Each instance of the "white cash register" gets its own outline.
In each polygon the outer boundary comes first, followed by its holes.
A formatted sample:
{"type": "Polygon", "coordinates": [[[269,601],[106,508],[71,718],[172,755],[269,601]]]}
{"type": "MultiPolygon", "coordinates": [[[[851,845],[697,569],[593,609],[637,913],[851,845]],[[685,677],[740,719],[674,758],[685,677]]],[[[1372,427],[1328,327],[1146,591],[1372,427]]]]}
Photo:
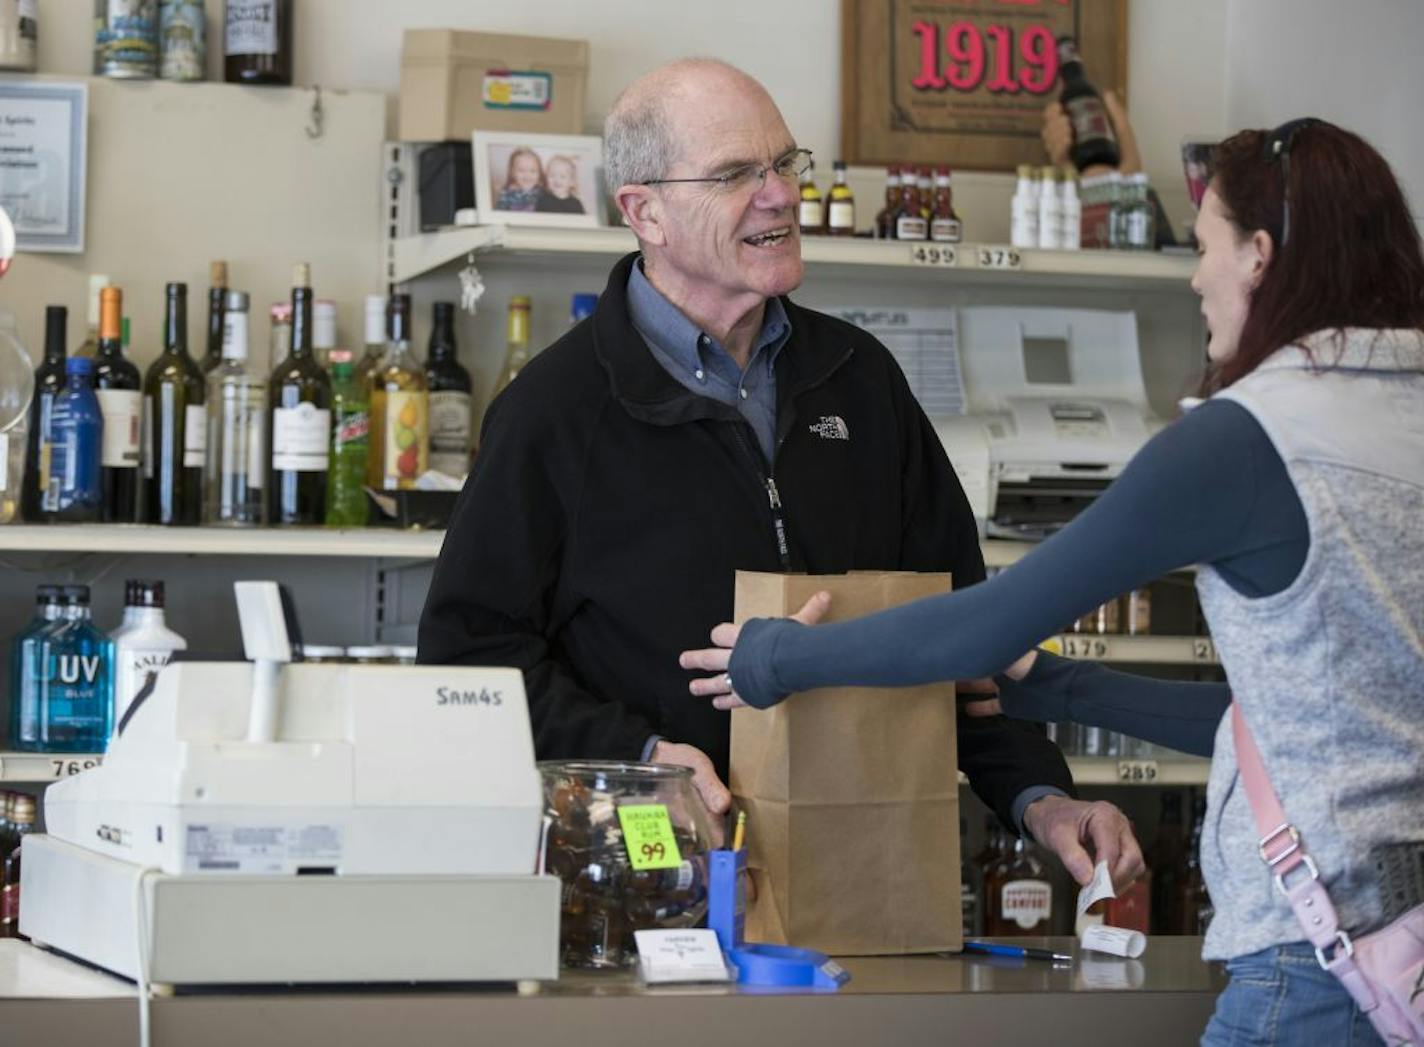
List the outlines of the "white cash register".
{"type": "Polygon", "coordinates": [[[293,663],[278,587],[269,581],[236,583],[247,663],[172,663],[156,675],[115,734],[101,766],[50,786],[45,798],[46,835],[32,835],[23,845],[20,930],[32,940],[139,981],[183,985],[554,979],[558,975],[559,879],[535,873],[543,807],[521,674],[515,669],[293,663]]]}
{"type": "Polygon", "coordinates": [[[992,537],[1042,539],[1068,522],[1120,474],[1124,465],[1161,424],[1149,407],[1139,356],[1136,320],[1134,313],[1078,309],[974,306],[958,310],[958,336],[967,401],[965,416],[932,419],[984,533],[992,537]]]}

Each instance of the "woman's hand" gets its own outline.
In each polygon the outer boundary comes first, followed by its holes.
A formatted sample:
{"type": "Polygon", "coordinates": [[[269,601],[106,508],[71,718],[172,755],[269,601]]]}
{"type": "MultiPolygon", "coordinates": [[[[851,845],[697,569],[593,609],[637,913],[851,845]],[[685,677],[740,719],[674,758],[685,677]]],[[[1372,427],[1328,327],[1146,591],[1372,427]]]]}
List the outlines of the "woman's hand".
{"type": "MultiPolygon", "coordinates": [[[[681,668],[717,673],[718,675],[691,680],[689,691],[695,696],[712,697],[712,705],[718,709],[730,709],[746,705],[736,694],[730,676],[726,671],[734,648],[740,633],[740,625],[723,622],[711,631],[710,638],[715,647],[685,651],[678,657],[681,668]]],[[[804,625],[817,624],[830,607],[831,597],[828,592],[822,591],[813,595],[790,619],[804,625]]]]}
{"type": "MultiPolygon", "coordinates": [[[[992,680],[959,681],[956,686],[960,694],[986,694],[986,698],[982,700],[971,699],[964,702],[961,708],[968,717],[978,718],[1000,715],[1002,711],[997,687],[992,680]]],[[[1037,656],[1037,648],[1034,648],[1021,657],[1003,671],[1003,674],[1016,681],[1021,681],[1033,667],[1037,656]]]]}

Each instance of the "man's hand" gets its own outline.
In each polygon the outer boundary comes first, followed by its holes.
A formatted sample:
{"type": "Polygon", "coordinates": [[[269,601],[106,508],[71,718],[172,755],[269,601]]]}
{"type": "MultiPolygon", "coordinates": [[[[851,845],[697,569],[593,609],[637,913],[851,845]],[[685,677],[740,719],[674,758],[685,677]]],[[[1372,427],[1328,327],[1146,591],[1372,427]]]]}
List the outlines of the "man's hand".
{"type": "Polygon", "coordinates": [[[1050,794],[1030,804],[1024,814],[1024,826],[1039,843],[1053,851],[1080,886],[1091,883],[1096,862],[1106,861],[1115,888],[1120,890],[1145,872],[1145,861],[1129,821],[1117,807],[1105,802],[1087,802],[1050,794]]]}
{"type": "MultiPolygon", "coordinates": [[[[1061,167],[1071,166],[1070,153],[1074,138],[1071,122],[1061,104],[1056,100],[1049,103],[1044,109],[1040,132],[1041,139],[1052,164],[1061,167]]],[[[1140,153],[1126,109],[1113,91],[1103,91],[1103,102],[1118,141],[1120,159],[1116,169],[1125,175],[1135,173],[1142,169],[1140,153]]],[[[1095,165],[1081,173],[1086,176],[1113,170],[1105,165],[1095,165]]]]}
{"type": "MultiPolygon", "coordinates": [[[[721,623],[712,630],[710,637],[715,646],[711,648],[683,651],[678,658],[681,668],[718,672],[717,676],[695,679],[689,683],[690,694],[702,697],[711,697],[714,708],[721,710],[743,707],[747,704],[735,693],[730,677],[726,672],[734,648],[740,633],[740,626],[733,623],[721,623]]],[[[790,615],[790,619],[804,625],[816,625],[829,609],[831,598],[829,592],[821,591],[812,595],[797,613],[790,615]]]]}
{"type": "Polygon", "coordinates": [[[659,740],[651,753],[651,762],[670,764],[692,769],[692,782],[700,799],[709,813],[714,847],[720,847],[724,840],[724,818],[731,805],[731,794],[717,774],[709,757],[699,749],[690,745],[659,740]]]}

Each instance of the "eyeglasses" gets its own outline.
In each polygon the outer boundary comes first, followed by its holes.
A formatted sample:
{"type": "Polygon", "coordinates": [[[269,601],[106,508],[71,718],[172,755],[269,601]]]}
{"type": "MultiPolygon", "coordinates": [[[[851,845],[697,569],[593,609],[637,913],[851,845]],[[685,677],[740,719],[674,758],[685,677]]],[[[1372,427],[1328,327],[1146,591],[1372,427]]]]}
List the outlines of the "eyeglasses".
{"type": "Polygon", "coordinates": [[[1284,246],[1288,239],[1290,228],[1289,193],[1289,154],[1294,141],[1298,134],[1305,129],[1321,122],[1315,118],[1306,117],[1290,121],[1276,128],[1267,138],[1264,151],[1265,160],[1269,164],[1280,162],[1282,174],[1282,227],[1280,241],[1280,247],[1284,246]]]}
{"type": "Polygon", "coordinates": [[[733,168],[717,176],[694,178],[651,179],[640,184],[647,186],[682,183],[714,183],[720,191],[732,194],[745,190],[754,185],[759,190],[764,184],[768,171],[785,180],[799,179],[811,166],[812,151],[800,147],[787,153],[769,165],[747,164],[733,168]]]}

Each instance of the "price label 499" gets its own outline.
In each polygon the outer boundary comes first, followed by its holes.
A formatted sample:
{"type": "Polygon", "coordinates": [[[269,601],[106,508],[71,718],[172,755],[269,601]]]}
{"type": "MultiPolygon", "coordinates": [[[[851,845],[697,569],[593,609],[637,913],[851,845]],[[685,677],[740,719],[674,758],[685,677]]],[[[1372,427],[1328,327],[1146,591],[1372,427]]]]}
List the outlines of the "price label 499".
{"type": "Polygon", "coordinates": [[[912,264],[942,267],[953,267],[957,265],[957,254],[955,249],[951,244],[918,244],[911,248],[910,257],[912,264]]]}

